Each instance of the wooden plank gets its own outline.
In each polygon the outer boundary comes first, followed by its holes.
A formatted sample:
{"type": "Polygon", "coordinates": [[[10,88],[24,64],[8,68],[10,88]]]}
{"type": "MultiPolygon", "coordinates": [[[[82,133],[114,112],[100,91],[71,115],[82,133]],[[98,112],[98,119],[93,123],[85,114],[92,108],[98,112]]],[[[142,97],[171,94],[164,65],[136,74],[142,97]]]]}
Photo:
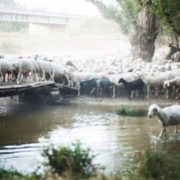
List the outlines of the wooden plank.
{"type": "Polygon", "coordinates": [[[0,90],[10,89],[15,88],[16,89],[20,88],[33,87],[47,86],[55,84],[54,82],[50,81],[43,81],[45,82],[41,81],[43,82],[37,82],[22,84],[16,84],[8,85],[10,84],[6,85],[0,86],[0,90]]]}
{"type": "Polygon", "coordinates": [[[27,83],[23,84],[11,84],[0,86],[0,97],[6,97],[8,96],[20,94],[24,92],[24,93],[29,90],[37,88],[42,88],[40,87],[44,88],[50,86],[48,87],[55,85],[55,83],[51,81],[42,81],[40,82],[27,83]]]}
{"type": "Polygon", "coordinates": [[[73,95],[77,95],[78,93],[78,89],[70,87],[69,86],[60,84],[56,84],[56,85],[59,89],[61,94],[66,95],[66,94],[73,95]]]}
{"type": "Polygon", "coordinates": [[[37,87],[37,90],[44,90],[46,87],[46,90],[50,91],[52,90],[53,92],[53,88],[57,88],[57,90],[59,90],[61,95],[77,95],[78,91],[77,89],[69,87],[69,86],[64,85],[60,84],[56,84],[55,82],[51,81],[40,81],[42,82],[37,82],[21,84],[11,84],[0,86],[0,97],[4,97],[14,95],[18,95],[24,93],[28,93],[29,90],[36,90],[37,87]]]}

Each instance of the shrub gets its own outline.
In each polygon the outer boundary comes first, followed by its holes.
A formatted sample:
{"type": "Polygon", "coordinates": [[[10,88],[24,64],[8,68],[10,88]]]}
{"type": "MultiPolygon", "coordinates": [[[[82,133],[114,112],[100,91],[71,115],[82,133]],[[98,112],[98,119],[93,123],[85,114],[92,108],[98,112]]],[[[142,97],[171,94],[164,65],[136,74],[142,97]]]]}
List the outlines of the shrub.
{"type": "Polygon", "coordinates": [[[169,155],[168,153],[162,152],[157,152],[150,150],[149,150],[142,154],[138,157],[139,167],[137,167],[137,176],[140,177],[141,177],[147,180],[173,180],[180,179],[180,154],[174,155],[169,155]]]}
{"type": "Polygon", "coordinates": [[[40,176],[39,176],[34,173],[33,173],[29,175],[24,175],[21,173],[13,169],[11,170],[6,170],[2,168],[0,168],[0,179],[3,180],[34,180],[41,179],[40,176]]]}
{"type": "Polygon", "coordinates": [[[115,109],[115,113],[117,113],[119,115],[134,116],[146,116],[147,112],[144,110],[129,109],[125,108],[122,104],[121,106],[117,106],[115,109]]]}
{"type": "Polygon", "coordinates": [[[88,177],[92,175],[95,171],[95,167],[92,162],[94,158],[94,156],[92,155],[90,155],[90,149],[88,148],[82,148],[82,144],[78,141],[78,142],[72,144],[71,146],[63,147],[56,148],[52,145],[45,149],[44,148],[43,155],[43,156],[47,157],[47,164],[53,172],[57,173],[60,175],[73,176],[84,177],[88,177]]]}

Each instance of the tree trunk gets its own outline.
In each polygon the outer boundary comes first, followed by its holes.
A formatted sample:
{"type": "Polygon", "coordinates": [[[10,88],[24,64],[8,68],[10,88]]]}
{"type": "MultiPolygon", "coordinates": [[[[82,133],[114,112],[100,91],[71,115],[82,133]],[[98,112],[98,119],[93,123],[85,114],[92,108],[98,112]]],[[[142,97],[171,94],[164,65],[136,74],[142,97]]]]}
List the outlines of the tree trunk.
{"type": "Polygon", "coordinates": [[[171,43],[174,47],[179,48],[179,44],[178,35],[176,32],[172,32],[170,36],[171,38],[171,43]]]}
{"type": "Polygon", "coordinates": [[[155,48],[154,44],[157,36],[157,31],[155,14],[151,12],[144,6],[143,5],[139,13],[139,15],[137,21],[137,26],[134,34],[131,41],[133,53],[133,59],[141,58],[145,61],[147,62],[151,62],[153,57],[155,48]]]}
{"type": "Polygon", "coordinates": [[[171,43],[169,45],[170,48],[169,51],[166,56],[166,59],[174,59],[173,55],[177,52],[180,51],[179,45],[178,34],[176,32],[172,32],[170,35],[171,39],[171,43]]]}

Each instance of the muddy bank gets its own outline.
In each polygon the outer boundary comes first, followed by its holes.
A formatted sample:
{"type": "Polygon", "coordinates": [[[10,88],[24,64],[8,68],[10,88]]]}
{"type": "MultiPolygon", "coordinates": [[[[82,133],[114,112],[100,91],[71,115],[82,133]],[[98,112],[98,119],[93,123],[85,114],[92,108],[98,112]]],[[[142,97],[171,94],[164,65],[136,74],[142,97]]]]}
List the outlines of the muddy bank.
{"type": "Polygon", "coordinates": [[[126,98],[111,98],[105,97],[103,98],[99,97],[95,97],[79,96],[81,97],[76,97],[70,100],[70,103],[75,104],[85,104],[94,105],[111,106],[123,105],[132,106],[139,106],[143,108],[144,107],[148,107],[150,105],[155,103],[163,106],[175,104],[177,104],[180,102],[178,101],[168,99],[154,98],[147,100],[135,99],[131,101],[126,98]]]}

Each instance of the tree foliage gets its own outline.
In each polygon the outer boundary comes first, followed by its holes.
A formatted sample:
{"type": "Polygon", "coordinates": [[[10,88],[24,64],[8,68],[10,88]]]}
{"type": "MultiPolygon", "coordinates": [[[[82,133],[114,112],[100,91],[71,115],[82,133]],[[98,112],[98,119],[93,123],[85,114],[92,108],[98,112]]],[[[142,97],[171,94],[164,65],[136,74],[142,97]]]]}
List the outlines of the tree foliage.
{"type": "Polygon", "coordinates": [[[149,0],[149,1],[148,5],[151,10],[156,14],[159,20],[159,22],[162,28],[165,32],[172,32],[172,31],[178,34],[179,37],[180,35],[180,1],[178,0],[168,1],[170,0],[149,0]]]}
{"type": "MultiPolygon", "coordinates": [[[[3,32],[12,32],[21,31],[21,30],[26,28],[28,27],[28,23],[16,22],[6,22],[0,21],[0,31],[3,32]]],[[[5,7],[7,6],[8,8],[9,4],[11,6],[15,5],[15,0],[0,0],[0,4],[4,5],[5,7]]]]}
{"type": "Polygon", "coordinates": [[[0,31],[3,32],[16,32],[21,31],[27,28],[28,28],[28,23],[16,22],[0,22],[0,31]]]}
{"type": "Polygon", "coordinates": [[[123,32],[130,33],[136,28],[137,24],[137,20],[139,11],[143,6],[148,8],[151,11],[156,14],[157,17],[162,30],[167,33],[172,32],[172,31],[178,34],[179,37],[180,33],[180,4],[180,0],[172,0],[174,1],[166,0],[117,0],[117,4],[115,6],[111,5],[108,6],[104,4],[102,0],[86,0],[91,2],[97,6],[104,17],[115,20],[120,26],[123,32]]]}
{"type": "Polygon", "coordinates": [[[105,5],[102,1],[98,0],[85,0],[91,2],[97,6],[103,16],[106,18],[114,20],[120,25],[121,30],[125,33],[130,34],[134,29],[136,25],[137,16],[138,16],[139,5],[138,0],[117,0],[117,4],[115,5],[105,5]]]}
{"type": "Polygon", "coordinates": [[[15,1],[13,0],[0,0],[0,4],[15,4],[15,1]]]}

